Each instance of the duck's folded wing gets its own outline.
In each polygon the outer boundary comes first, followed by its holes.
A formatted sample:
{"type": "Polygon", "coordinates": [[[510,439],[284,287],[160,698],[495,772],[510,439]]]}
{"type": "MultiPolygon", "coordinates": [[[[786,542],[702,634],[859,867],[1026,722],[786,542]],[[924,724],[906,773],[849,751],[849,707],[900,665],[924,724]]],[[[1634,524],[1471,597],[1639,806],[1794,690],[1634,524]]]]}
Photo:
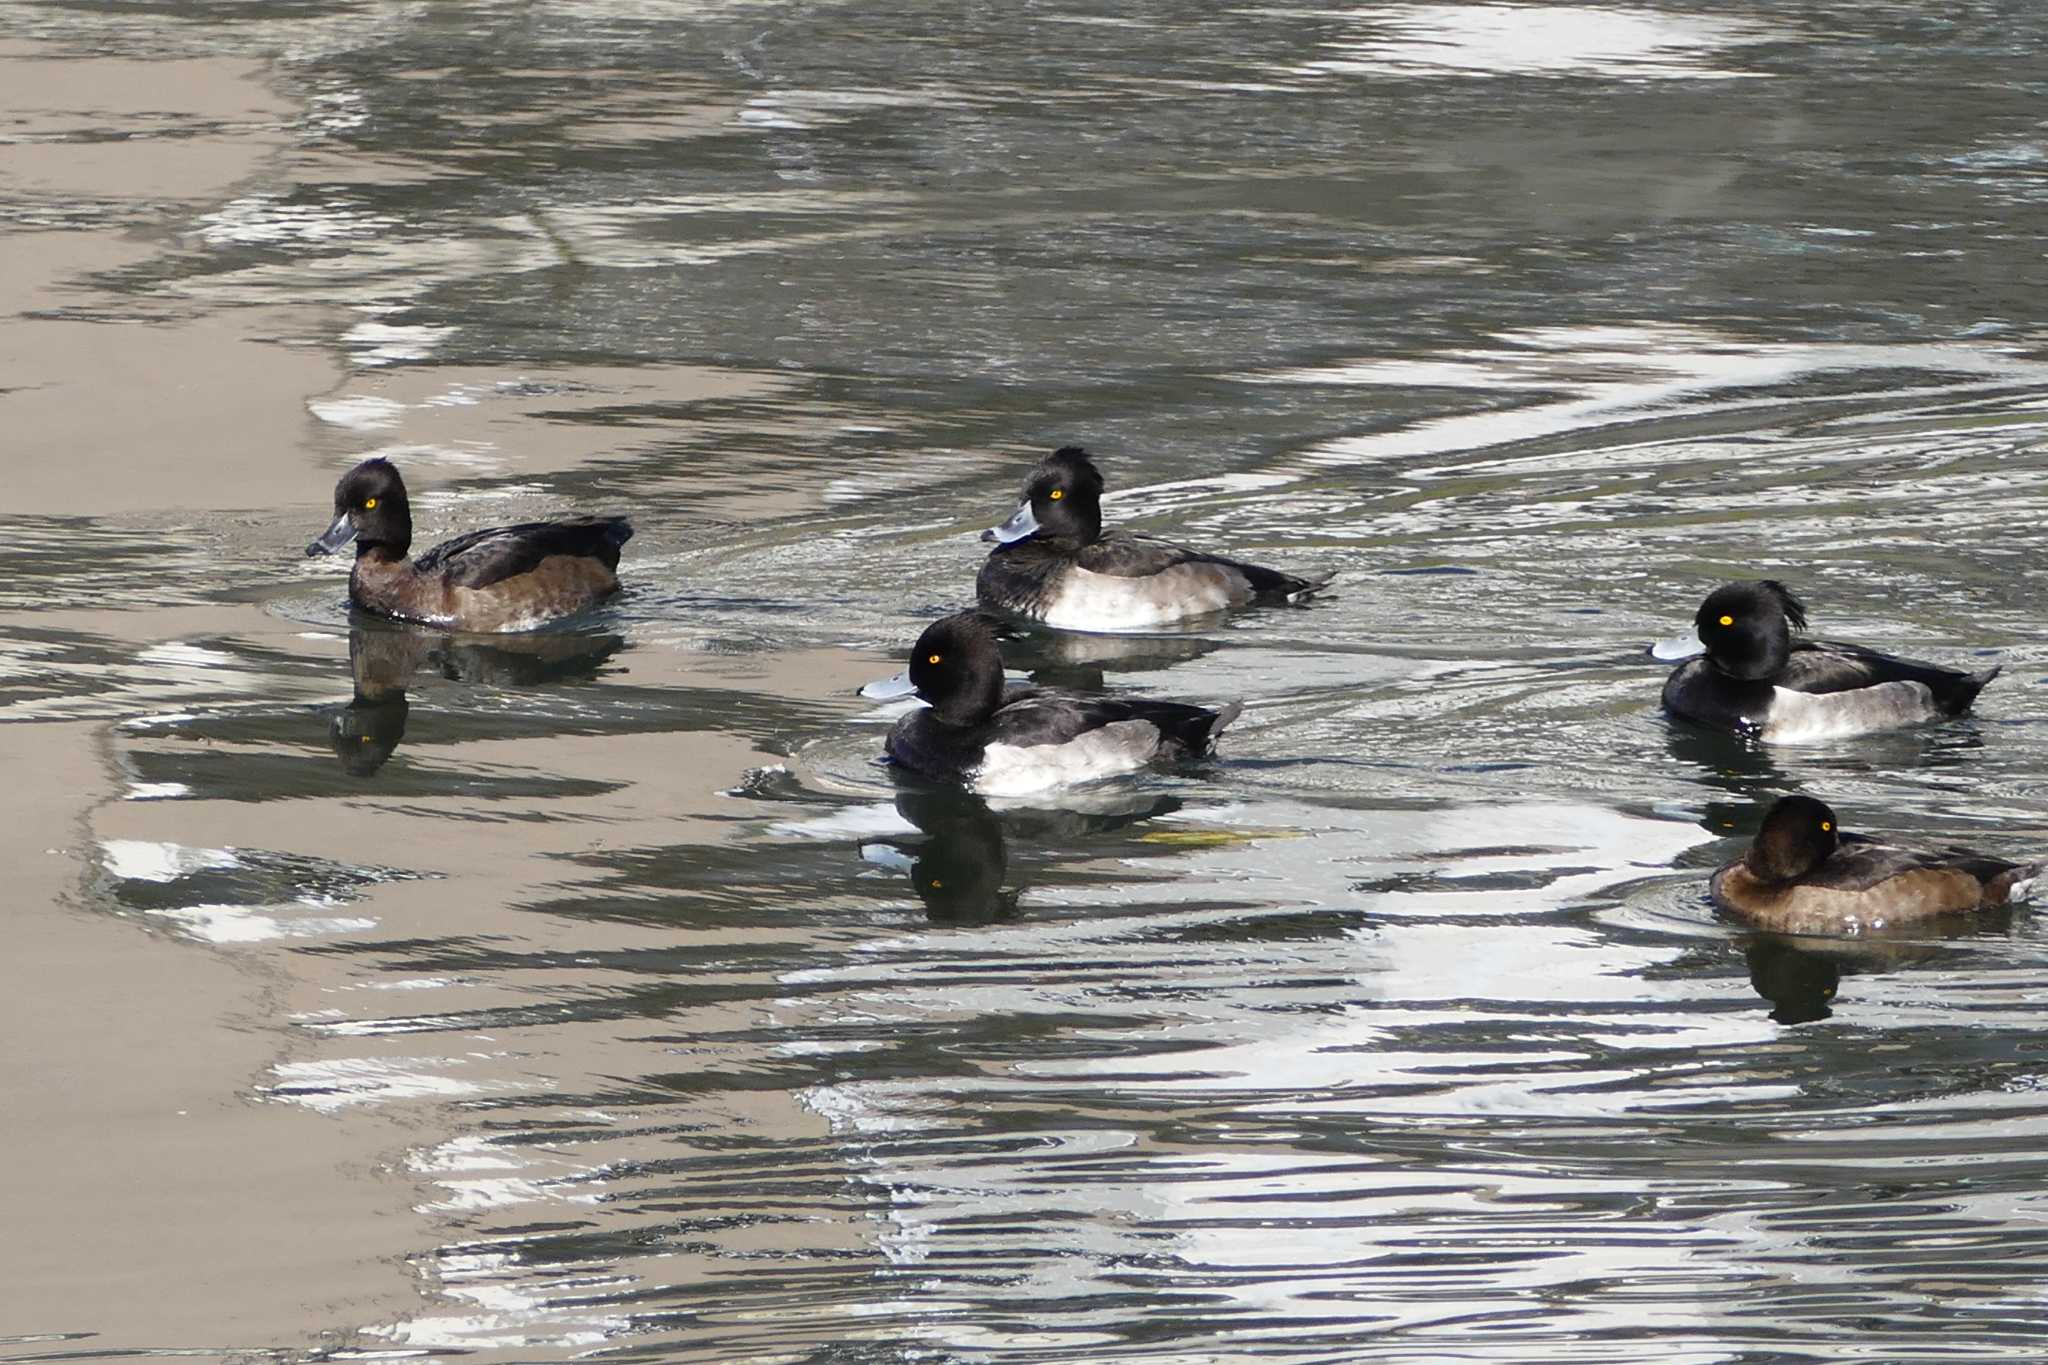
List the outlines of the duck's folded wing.
{"type": "Polygon", "coordinates": [[[992,719],[992,741],[1021,747],[1063,744],[1085,733],[1133,721],[1145,722],[1162,738],[1195,753],[1201,753],[1216,733],[1239,713],[1234,704],[1220,712],[1191,704],[1165,701],[1080,696],[1049,690],[1036,692],[1002,706],[992,719]]]}
{"type": "Polygon", "coordinates": [[[417,573],[439,573],[453,587],[480,588],[532,571],[546,558],[561,556],[593,559],[616,571],[620,549],[633,533],[625,518],[585,517],[557,521],[528,523],[473,532],[441,543],[414,562],[417,573]]]}
{"type": "Polygon", "coordinates": [[[1213,562],[1228,563],[1194,550],[1152,537],[1116,531],[1088,545],[1079,552],[1075,562],[1086,571],[1107,576],[1130,578],[1148,577],[1184,564],[1213,562]]]}
{"type": "Polygon", "coordinates": [[[1298,576],[1223,556],[1200,551],[1152,537],[1126,532],[1114,532],[1080,550],[1075,562],[1086,571],[1112,577],[1135,578],[1151,577],[1178,568],[1209,569],[1221,578],[1239,580],[1255,594],[1300,594],[1326,585],[1331,580],[1328,574],[1313,578],[1298,576]]]}
{"type": "Polygon", "coordinates": [[[1941,855],[1920,850],[1903,848],[1861,835],[1844,835],[1841,844],[1825,863],[1804,879],[1808,884],[1844,891],[1863,891],[1909,871],[1941,868],[1952,865],[1941,855]]]}
{"type": "Polygon", "coordinates": [[[1942,865],[1966,871],[1980,880],[1988,883],[2007,873],[2020,869],[2023,865],[2010,860],[1998,858],[1967,847],[1951,845],[1939,850],[1936,856],[1942,865]]]}
{"type": "Polygon", "coordinates": [[[1021,746],[1064,743],[1090,729],[1128,717],[1108,699],[1085,697],[1050,689],[1006,691],[1005,700],[990,720],[991,741],[1021,746]]]}
{"type": "Polygon", "coordinates": [[[1783,676],[1777,680],[1778,685],[1797,691],[1823,693],[1852,690],[1889,682],[1905,681],[1922,683],[1939,692],[1963,676],[1959,671],[1927,662],[1893,656],[1855,645],[1828,641],[1800,641],[1793,645],[1783,676]]]}

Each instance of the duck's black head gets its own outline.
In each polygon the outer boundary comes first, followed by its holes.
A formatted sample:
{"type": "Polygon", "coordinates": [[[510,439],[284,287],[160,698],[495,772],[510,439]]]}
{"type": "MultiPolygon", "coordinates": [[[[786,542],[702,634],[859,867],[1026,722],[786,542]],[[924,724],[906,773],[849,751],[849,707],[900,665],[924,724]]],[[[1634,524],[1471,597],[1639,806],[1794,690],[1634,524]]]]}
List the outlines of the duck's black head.
{"type": "Polygon", "coordinates": [[[977,613],[970,611],[943,618],[924,629],[911,653],[908,677],[917,695],[932,706],[935,717],[948,725],[974,725],[984,722],[1000,705],[1004,683],[1002,659],[993,632],[977,613]]]}
{"type": "Polygon", "coordinates": [[[360,462],[337,482],[334,497],[335,520],[325,532],[306,547],[308,556],[334,553],[353,538],[357,543],[357,554],[402,560],[409,548],[412,526],[405,486],[397,470],[386,458],[374,457],[360,462]]]}
{"type": "Polygon", "coordinates": [[[1774,580],[1725,584],[1707,597],[1696,617],[1696,630],[1711,665],[1725,675],[1744,682],[1772,678],[1785,668],[1791,648],[1791,630],[1806,628],[1805,607],[1784,584],[1774,580]]]}
{"type": "Polygon", "coordinates": [[[1793,795],[1781,798],[1771,808],[1743,861],[1751,873],[1761,880],[1774,883],[1790,881],[1809,874],[1828,860],[1840,844],[1840,833],[1834,811],[1824,803],[1809,796],[1793,795]]]}
{"type": "Polygon", "coordinates": [[[1101,536],[1101,497],[1105,483],[1087,451],[1079,446],[1066,446],[1043,459],[1025,482],[1018,511],[1003,525],[984,533],[984,539],[1008,543],[1034,534],[1087,545],[1101,536]]]}

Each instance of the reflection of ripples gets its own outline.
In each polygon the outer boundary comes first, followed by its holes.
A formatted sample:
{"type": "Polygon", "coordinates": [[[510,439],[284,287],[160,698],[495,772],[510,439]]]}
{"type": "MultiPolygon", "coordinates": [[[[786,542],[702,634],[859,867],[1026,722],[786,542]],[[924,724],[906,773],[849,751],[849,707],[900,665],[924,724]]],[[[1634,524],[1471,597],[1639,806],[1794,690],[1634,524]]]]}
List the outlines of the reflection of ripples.
{"type": "Polygon", "coordinates": [[[1198,659],[1218,648],[1217,641],[1192,632],[1123,635],[1089,634],[1045,630],[1015,626],[1004,633],[1002,645],[1006,667],[1029,674],[1032,681],[1041,686],[1087,691],[1105,690],[1107,673],[1159,672],[1173,665],[1198,659]]]}

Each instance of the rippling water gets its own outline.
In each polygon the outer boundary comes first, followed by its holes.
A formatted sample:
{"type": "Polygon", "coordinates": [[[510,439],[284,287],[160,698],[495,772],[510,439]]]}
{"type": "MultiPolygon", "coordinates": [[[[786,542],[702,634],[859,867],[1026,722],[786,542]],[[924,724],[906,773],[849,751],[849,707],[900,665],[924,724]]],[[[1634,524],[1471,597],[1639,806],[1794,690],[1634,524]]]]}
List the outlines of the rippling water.
{"type": "Polygon", "coordinates": [[[2048,1321],[2046,929],[2024,911],[1967,935],[1839,942],[1758,937],[1714,916],[1703,887],[1777,793],[1819,793],[1854,827],[2039,855],[2048,834],[2040,553],[2048,504],[2048,141],[2043,16],[2032,7],[1538,5],[857,7],[785,4],[172,4],[49,2],[0,14],[0,36],[163,59],[232,50],[263,61],[300,109],[277,156],[225,201],[140,215],[23,191],[0,200],[0,229],[124,226],[153,235],[147,260],[93,277],[79,316],[286,317],[267,341],[332,354],[346,378],[307,400],[290,505],[247,506],[223,486],[209,515],[4,516],[0,715],[103,720],[128,798],[95,816],[100,903],[274,972],[285,1053],[254,1098],[396,1123],[421,1218],[391,1236],[432,1297],[358,1347],[686,1360],[1707,1360],[2035,1358],[2048,1321]],[[888,717],[855,698],[933,615],[958,605],[1030,459],[1069,440],[1101,455],[1117,520],[1341,579],[1324,599],[1175,636],[1017,641],[1011,667],[1069,685],[1247,702],[1217,762],[1015,810],[895,784],[873,761],[888,717]],[[415,636],[348,616],[335,566],[301,558],[340,468],[371,451],[403,463],[429,539],[560,507],[633,513],[624,596],[578,628],[517,641],[415,636]],[[1810,749],[1758,751],[1668,726],[1642,644],[1681,627],[1714,582],[1768,573],[1803,591],[1819,632],[2007,670],[1967,721],[1810,749]]]}

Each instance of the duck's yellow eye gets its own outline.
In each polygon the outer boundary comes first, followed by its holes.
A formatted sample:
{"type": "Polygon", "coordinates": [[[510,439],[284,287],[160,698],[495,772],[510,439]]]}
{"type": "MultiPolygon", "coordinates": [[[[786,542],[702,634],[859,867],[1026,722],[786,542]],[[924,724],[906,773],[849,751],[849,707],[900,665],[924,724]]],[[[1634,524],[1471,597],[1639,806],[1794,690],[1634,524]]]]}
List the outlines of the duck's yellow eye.
{"type": "Polygon", "coordinates": [[[928,656],[927,661],[929,664],[936,665],[940,663],[942,656],[936,652],[928,656]]]}
{"type": "Polygon", "coordinates": [[[943,881],[934,879],[929,882],[930,889],[943,889],[943,881]]]}
{"type": "Polygon", "coordinates": [[[1048,494],[1050,500],[1055,501],[1061,500],[1064,496],[1063,490],[1055,489],[1048,494]]]}
{"type": "Polygon", "coordinates": [[[378,498],[371,497],[366,499],[363,505],[364,510],[374,510],[378,504],[378,498]]]}
{"type": "Polygon", "coordinates": [[[1734,625],[1734,618],[1730,615],[1722,615],[1719,619],[1719,624],[1724,627],[1734,625]]]}
{"type": "Polygon", "coordinates": [[[1820,827],[1823,832],[1830,832],[1834,829],[1833,823],[1825,820],[1820,823],[1820,827]]]}

